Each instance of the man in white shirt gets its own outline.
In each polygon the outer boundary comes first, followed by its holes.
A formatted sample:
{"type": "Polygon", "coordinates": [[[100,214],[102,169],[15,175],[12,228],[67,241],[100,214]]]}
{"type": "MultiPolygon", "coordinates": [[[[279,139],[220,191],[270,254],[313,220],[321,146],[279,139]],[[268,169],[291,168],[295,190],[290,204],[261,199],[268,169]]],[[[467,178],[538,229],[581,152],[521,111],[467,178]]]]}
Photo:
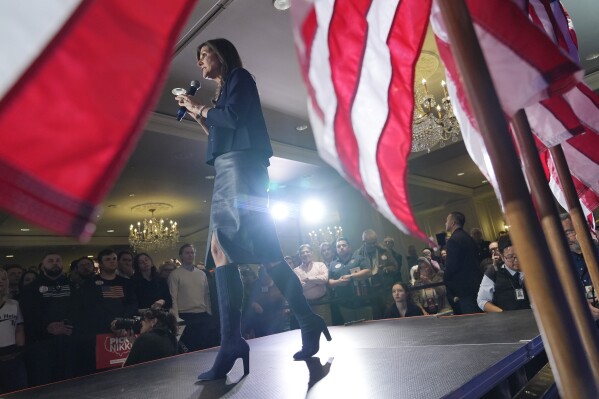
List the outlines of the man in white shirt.
{"type": "Polygon", "coordinates": [[[321,316],[325,321],[327,325],[332,325],[332,319],[330,306],[328,302],[327,291],[327,286],[329,278],[328,268],[324,263],[312,261],[312,251],[310,245],[304,244],[299,247],[299,253],[302,264],[293,270],[300,280],[303,290],[304,295],[311,305],[313,312],[321,316]],[[324,301],[328,303],[321,303],[324,301]]]}
{"type": "Polygon", "coordinates": [[[205,272],[196,267],[195,260],[196,251],[192,244],[184,244],[179,251],[179,256],[181,260],[181,266],[171,272],[168,279],[169,290],[172,298],[172,312],[177,318],[185,321],[185,329],[180,339],[181,343],[190,351],[208,348],[216,345],[215,332],[215,325],[212,315],[209,288],[205,272]]]}

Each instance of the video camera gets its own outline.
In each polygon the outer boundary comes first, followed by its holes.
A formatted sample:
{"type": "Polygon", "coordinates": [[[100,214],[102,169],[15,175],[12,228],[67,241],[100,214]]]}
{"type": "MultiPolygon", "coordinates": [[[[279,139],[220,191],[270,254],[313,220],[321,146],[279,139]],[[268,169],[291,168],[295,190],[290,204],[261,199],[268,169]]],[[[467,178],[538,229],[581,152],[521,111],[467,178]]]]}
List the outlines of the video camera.
{"type": "Polygon", "coordinates": [[[141,317],[135,316],[131,318],[115,318],[115,329],[133,330],[134,333],[138,334],[141,329],[141,317]]]}

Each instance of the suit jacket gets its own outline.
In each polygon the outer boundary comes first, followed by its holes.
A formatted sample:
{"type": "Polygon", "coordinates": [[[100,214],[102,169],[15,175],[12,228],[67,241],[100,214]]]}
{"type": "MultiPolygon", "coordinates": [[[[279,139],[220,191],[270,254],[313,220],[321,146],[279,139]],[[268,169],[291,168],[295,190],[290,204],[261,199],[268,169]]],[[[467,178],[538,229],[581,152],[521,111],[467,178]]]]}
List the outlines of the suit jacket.
{"type": "Polygon", "coordinates": [[[467,296],[476,298],[483,275],[482,271],[479,266],[478,257],[478,246],[472,237],[459,227],[453,233],[447,243],[447,259],[445,265],[445,269],[444,280],[450,297],[456,296],[461,297],[467,296]]]}
{"type": "Polygon", "coordinates": [[[220,96],[214,108],[208,111],[206,121],[209,131],[209,137],[207,149],[207,163],[213,166],[215,158],[222,154],[232,151],[240,151],[249,150],[264,154],[266,160],[272,156],[272,149],[261,107],[260,99],[254,78],[248,71],[242,68],[236,68],[229,73],[222,88],[220,96]]]}

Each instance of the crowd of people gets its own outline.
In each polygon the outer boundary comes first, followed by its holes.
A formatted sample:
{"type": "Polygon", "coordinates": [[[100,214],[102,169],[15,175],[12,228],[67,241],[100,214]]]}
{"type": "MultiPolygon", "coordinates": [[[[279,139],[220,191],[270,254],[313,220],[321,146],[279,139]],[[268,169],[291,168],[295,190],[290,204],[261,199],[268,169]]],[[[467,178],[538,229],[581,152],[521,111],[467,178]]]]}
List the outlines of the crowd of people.
{"type": "MultiPolygon", "coordinates": [[[[0,389],[5,392],[96,372],[96,335],[106,333],[126,338],[133,344],[125,366],[185,352],[217,346],[219,342],[214,272],[197,261],[194,245],[186,244],[179,249],[179,260],[170,259],[157,267],[149,254],[103,249],[94,260],[86,257],[73,260],[67,273],[60,253],[48,253],[41,260],[39,267],[27,270],[16,264],[6,265],[0,272],[0,315],[5,323],[0,323],[0,389]],[[122,320],[139,320],[140,328],[137,332],[122,320]],[[178,340],[179,325],[185,326],[178,340]]],[[[508,234],[501,234],[495,242],[484,241],[479,229],[472,229],[470,235],[464,231],[465,217],[459,212],[452,212],[445,221],[449,237],[444,248],[423,248],[419,255],[411,245],[405,258],[394,249],[394,239],[388,236],[379,244],[377,232],[370,229],[363,231],[361,247],[354,249],[347,238],[339,237],[332,243],[322,243],[318,249],[318,261],[309,244],[301,245],[296,254],[284,257],[299,279],[305,296],[313,310],[330,325],[352,324],[360,321],[439,314],[463,314],[479,312],[498,312],[530,308],[524,275],[508,234]]],[[[239,270],[244,286],[243,314],[240,332],[244,338],[261,337],[298,327],[284,297],[263,267],[258,265],[240,265],[239,270]]],[[[569,218],[564,216],[563,223],[581,285],[588,298],[593,318],[599,319],[590,278],[569,218]]]]}

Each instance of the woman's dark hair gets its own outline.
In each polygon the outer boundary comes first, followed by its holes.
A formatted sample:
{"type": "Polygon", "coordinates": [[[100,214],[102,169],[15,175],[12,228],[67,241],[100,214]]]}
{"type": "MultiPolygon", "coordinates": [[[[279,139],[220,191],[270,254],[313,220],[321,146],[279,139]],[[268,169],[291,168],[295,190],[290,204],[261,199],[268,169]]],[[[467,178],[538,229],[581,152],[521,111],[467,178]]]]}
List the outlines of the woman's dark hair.
{"type": "Polygon", "coordinates": [[[91,258],[83,256],[72,261],[70,264],[69,272],[73,273],[72,272],[77,269],[79,262],[81,262],[83,260],[89,260],[92,264],[93,266],[93,261],[91,258]]]}
{"type": "Polygon", "coordinates": [[[136,255],[133,260],[133,268],[136,274],[141,275],[141,273],[139,265],[139,260],[141,256],[145,256],[149,258],[152,265],[151,270],[151,278],[153,279],[157,273],[157,269],[153,261],[153,260],[149,254],[143,252],[136,255]]]}
{"type": "Polygon", "coordinates": [[[140,313],[141,317],[146,320],[156,319],[157,322],[154,328],[164,328],[171,332],[172,334],[177,335],[177,320],[173,314],[163,310],[159,309],[155,309],[149,308],[140,313]]]}
{"type": "Polygon", "coordinates": [[[243,67],[242,61],[236,48],[231,42],[223,38],[218,38],[216,39],[212,39],[204,42],[197,47],[197,52],[196,56],[198,61],[199,61],[201,49],[205,46],[209,48],[217,57],[221,64],[221,86],[217,88],[217,97],[223,84],[225,83],[229,73],[236,68],[243,67]]]}
{"type": "Polygon", "coordinates": [[[27,269],[29,270],[24,270],[21,276],[19,283],[19,287],[21,290],[24,286],[24,282],[26,275],[31,274],[35,275],[36,279],[39,274],[34,270],[32,269],[27,269]]]}

